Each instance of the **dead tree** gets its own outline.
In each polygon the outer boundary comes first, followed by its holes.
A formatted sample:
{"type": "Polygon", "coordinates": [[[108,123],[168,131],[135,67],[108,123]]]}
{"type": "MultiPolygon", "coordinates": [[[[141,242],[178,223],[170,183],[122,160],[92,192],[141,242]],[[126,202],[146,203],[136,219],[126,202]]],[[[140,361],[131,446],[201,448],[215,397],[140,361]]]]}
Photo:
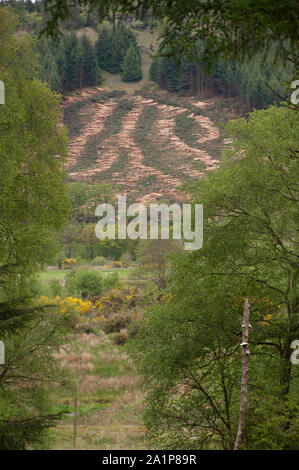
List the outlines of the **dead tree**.
{"type": "Polygon", "coordinates": [[[245,300],[243,313],[242,334],[242,373],[241,384],[240,403],[240,407],[238,429],[234,446],[234,450],[239,450],[242,443],[245,431],[246,425],[247,406],[248,390],[248,377],[249,349],[248,343],[249,335],[249,325],[250,305],[247,297],[245,300]]]}

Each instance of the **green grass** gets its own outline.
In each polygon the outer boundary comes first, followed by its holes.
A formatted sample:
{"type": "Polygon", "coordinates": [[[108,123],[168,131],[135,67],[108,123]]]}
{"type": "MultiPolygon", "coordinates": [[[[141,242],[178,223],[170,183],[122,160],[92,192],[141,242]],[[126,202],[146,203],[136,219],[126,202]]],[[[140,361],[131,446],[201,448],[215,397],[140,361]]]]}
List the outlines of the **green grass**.
{"type": "MultiPolygon", "coordinates": [[[[78,405],[77,449],[143,449],[148,447],[145,441],[145,432],[142,421],[142,404],[143,396],[138,382],[134,379],[135,371],[121,347],[112,344],[113,335],[108,336],[99,330],[95,330],[92,337],[96,339],[96,344],[89,341],[90,335],[77,334],[74,341],[81,351],[85,351],[94,356],[93,363],[94,369],[86,374],[95,376],[99,381],[111,379],[111,387],[87,392],[82,391],[79,396],[78,405]],[[121,388],[115,387],[120,377],[130,377],[132,381],[126,386],[121,388]]],[[[73,395],[71,391],[61,386],[55,393],[55,411],[62,411],[66,413],[57,425],[49,431],[52,449],[71,449],[73,444],[73,395]]]]}
{"type": "MultiPolygon", "coordinates": [[[[60,270],[48,270],[40,272],[38,278],[38,282],[40,289],[39,295],[44,295],[50,298],[54,297],[51,292],[51,281],[55,280],[59,281],[66,280],[69,272],[69,270],[60,270]]],[[[112,273],[118,272],[117,273],[121,282],[125,287],[133,285],[137,282],[131,279],[133,268],[129,266],[129,268],[100,269],[101,274],[103,278],[112,273]]],[[[87,264],[86,265],[78,267],[87,270],[94,271],[94,268],[87,264]]],[[[65,287],[62,287],[62,297],[66,297],[69,293],[65,287]]]]}

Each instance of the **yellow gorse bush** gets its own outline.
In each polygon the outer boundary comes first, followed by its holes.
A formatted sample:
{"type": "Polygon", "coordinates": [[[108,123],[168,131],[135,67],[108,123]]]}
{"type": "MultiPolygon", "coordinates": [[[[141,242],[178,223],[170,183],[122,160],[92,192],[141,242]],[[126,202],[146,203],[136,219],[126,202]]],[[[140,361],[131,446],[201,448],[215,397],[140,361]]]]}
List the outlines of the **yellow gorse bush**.
{"type": "Polygon", "coordinates": [[[59,311],[63,314],[73,310],[81,314],[86,314],[90,312],[93,306],[92,301],[84,301],[80,298],[68,297],[62,299],[58,296],[52,300],[45,296],[41,296],[38,303],[47,304],[54,304],[59,307],[59,311]]]}
{"type": "Polygon", "coordinates": [[[76,265],[77,265],[77,260],[72,258],[68,258],[62,261],[62,269],[70,269],[76,265]]]}

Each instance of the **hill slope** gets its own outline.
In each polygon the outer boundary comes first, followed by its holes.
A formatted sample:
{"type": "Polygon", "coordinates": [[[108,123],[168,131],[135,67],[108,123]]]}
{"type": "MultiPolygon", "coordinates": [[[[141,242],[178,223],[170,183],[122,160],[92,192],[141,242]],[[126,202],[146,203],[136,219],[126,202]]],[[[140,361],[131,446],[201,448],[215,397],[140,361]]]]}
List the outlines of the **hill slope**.
{"type": "Polygon", "coordinates": [[[143,94],[127,95],[124,90],[111,90],[107,88],[90,88],[65,98],[63,104],[65,123],[69,130],[70,141],[69,145],[70,157],[66,166],[70,181],[79,181],[92,183],[106,181],[118,186],[120,194],[124,194],[138,202],[147,202],[166,197],[172,200],[181,200],[183,196],[177,189],[182,183],[201,176],[205,170],[213,169],[218,166],[222,140],[214,120],[219,118],[219,103],[215,106],[215,100],[202,102],[189,98],[183,98],[162,94],[143,94]]]}

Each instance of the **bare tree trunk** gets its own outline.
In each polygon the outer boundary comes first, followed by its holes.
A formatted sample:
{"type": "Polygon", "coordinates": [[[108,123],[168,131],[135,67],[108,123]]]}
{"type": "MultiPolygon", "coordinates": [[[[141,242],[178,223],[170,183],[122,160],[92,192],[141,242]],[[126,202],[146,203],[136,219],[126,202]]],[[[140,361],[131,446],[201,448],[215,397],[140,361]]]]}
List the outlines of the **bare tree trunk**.
{"type": "Polygon", "coordinates": [[[76,447],[77,429],[77,398],[75,398],[74,401],[74,429],[73,440],[73,444],[74,450],[76,447]]]}
{"type": "Polygon", "coordinates": [[[242,372],[241,385],[240,404],[240,408],[238,429],[234,446],[234,450],[239,450],[242,443],[246,426],[247,405],[248,389],[248,377],[249,349],[248,343],[249,333],[249,325],[250,305],[248,299],[245,299],[243,314],[242,335],[242,372]]]}

